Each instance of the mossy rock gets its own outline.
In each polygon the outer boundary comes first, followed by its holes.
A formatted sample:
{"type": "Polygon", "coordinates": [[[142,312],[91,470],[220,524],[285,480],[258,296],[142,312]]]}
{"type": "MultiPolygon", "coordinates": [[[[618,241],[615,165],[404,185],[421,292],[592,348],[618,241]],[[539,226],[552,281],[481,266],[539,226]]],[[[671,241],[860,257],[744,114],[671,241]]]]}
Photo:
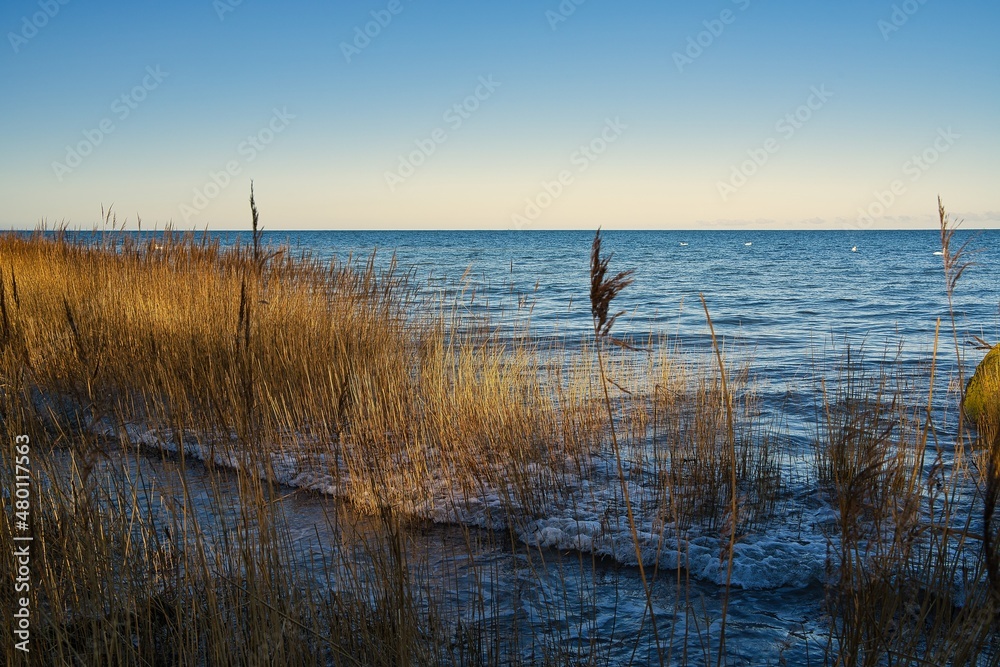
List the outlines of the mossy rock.
{"type": "Polygon", "coordinates": [[[994,345],[979,365],[967,385],[963,405],[966,418],[977,425],[982,424],[987,419],[995,423],[1000,420],[1000,345],[994,345]]]}

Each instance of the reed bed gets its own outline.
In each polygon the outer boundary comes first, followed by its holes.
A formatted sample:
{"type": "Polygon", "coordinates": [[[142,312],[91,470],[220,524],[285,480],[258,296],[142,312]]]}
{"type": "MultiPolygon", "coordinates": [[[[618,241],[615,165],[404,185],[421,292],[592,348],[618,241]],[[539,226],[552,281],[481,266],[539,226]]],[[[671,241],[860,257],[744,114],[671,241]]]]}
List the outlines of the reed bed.
{"type": "MultiPolygon", "coordinates": [[[[288,247],[263,247],[253,198],[252,242],[227,249],[204,236],[166,232],[144,241],[120,232],[78,243],[64,230],[0,235],[0,438],[28,434],[33,444],[33,659],[55,664],[312,664],[333,665],[552,664],[727,664],[726,618],[734,561],[741,541],[774,525],[780,500],[789,494],[784,437],[761,409],[750,362],[717,340],[709,350],[685,351],[660,338],[641,346],[613,338],[612,301],[632,278],[627,272],[611,278],[597,239],[592,260],[595,338],[574,349],[548,348],[462,309],[430,301],[394,262],[381,271],[374,262],[324,262],[288,247]],[[596,622],[608,556],[641,574],[646,609],[640,629],[609,630],[596,622]],[[688,543],[708,538],[718,551],[721,605],[714,613],[691,592],[688,543]],[[304,490],[337,497],[311,535],[285,512],[304,490]],[[514,587],[494,555],[500,550],[518,562],[514,587]],[[455,527],[433,550],[425,537],[441,522],[455,527]],[[659,596],[663,580],[676,590],[667,609],[659,596]]],[[[816,664],[997,664],[996,488],[996,431],[987,418],[949,438],[935,429],[934,368],[925,379],[925,400],[916,400],[918,381],[896,375],[891,359],[874,370],[851,355],[817,393],[816,484],[838,517],[829,529],[828,630],[816,664]]],[[[7,626],[0,630],[8,665],[23,659],[7,626]]],[[[0,579],[13,582],[16,564],[8,552],[0,556],[0,579]]],[[[0,540],[9,545],[15,530],[5,511],[0,540]]],[[[14,456],[4,447],[0,468],[10,480],[14,456]]],[[[14,606],[12,586],[3,587],[0,604],[14,606]]]]}

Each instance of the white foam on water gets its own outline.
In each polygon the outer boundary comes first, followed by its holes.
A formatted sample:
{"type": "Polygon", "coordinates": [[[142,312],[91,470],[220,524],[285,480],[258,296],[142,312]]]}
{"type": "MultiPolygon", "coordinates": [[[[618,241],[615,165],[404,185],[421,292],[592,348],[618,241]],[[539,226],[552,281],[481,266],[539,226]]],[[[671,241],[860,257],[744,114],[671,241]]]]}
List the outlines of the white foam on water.
{"type": "MultiPolygon", "coordinates": [[[[404,509],[411,514],[433,521],[497,530],[511,528],[524,544],[538,548],[585,552],[634,567],[640,558],[647,569],[655,565],[662,571],[684,567],[696,578],[721,585],[726,584],[728,568],[728,533],[725,529],[710,531],[696,527],[678,530],[656,514],[655,503],[641,502],[650,492],[635,482],[628,483],[635,516],[635,538],[627,517],[617,474],[610,460],[595,457],[585,466],[587,477],[580,476],[575,461],[566,461],[558,477],[562,493],[539,508],[539,503],[533,503],[534,518],[509,488],[494,488],[484,484],[477,493],[459,496],[446,478],[426,480],[423,497],[404,509]]],[[[801,588],[823,581],[828,542],[822,530],[837,514],[825,504],[810,510],[798,509],[795,517],[739,538],[734,547],[730,585],[757,590],[785,587],[801,588]]],[[[123,437],[133,444],[179,454],[178,442],[182,443],[184,455],[228,468],[249,470],[276,483],[331,496],[343,496],[360,491],[352,487],[348,470],[334,469],[330,457],[285,450],[269,454],[267,466],[238,451],[234,438],[220,438],[227,446],[210,447],[190,434],[167,430],[157,431],[130,423],[119,429],[106,422],[95,422],[90,429],[103,437],[123,437]]],[[[551,468],[535,464],[528,472],[537,480],[557,475],[551,468]]],[[[640,468],[629,472],[641,478],[640,468]]]]}

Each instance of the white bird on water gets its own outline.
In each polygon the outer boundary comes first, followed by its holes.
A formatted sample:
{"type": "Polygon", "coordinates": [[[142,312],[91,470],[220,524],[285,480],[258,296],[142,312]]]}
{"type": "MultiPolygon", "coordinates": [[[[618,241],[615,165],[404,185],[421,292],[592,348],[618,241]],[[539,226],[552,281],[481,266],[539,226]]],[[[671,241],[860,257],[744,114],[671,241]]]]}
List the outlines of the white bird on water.
{"type": "Polygon", "coordinates": [[[858,250],[856,245],[851,248],[851,252],[857,252],[858,250]]]}
{"type": "Polygon", "coordinates": [[[752,246],[752,242],[747,242],[743,245],[748,246],[752,246]]]}

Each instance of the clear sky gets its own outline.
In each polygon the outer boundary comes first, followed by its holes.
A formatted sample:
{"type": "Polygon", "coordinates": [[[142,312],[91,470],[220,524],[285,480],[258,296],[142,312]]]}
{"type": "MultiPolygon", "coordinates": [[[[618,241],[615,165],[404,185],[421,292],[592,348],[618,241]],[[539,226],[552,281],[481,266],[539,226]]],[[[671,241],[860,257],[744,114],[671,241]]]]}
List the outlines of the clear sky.
{"type": "Polygon", "coordinates": [[[937,195],[971,227],[1000,227],[1000,39],[1000,5],[994,0],[721,0],[693,3],[627,0],[376,0],[331,2],[242,0],[5,0],[0,7],[0,61],[2,149],[0,160],[0,227],[32,227],[42,220],[89,228],[98,221],[102,204],[142,226],[222,229],[247,226],[250,178],[268,229],[525,228],[925,227],[931,225],[937,195]]]}

